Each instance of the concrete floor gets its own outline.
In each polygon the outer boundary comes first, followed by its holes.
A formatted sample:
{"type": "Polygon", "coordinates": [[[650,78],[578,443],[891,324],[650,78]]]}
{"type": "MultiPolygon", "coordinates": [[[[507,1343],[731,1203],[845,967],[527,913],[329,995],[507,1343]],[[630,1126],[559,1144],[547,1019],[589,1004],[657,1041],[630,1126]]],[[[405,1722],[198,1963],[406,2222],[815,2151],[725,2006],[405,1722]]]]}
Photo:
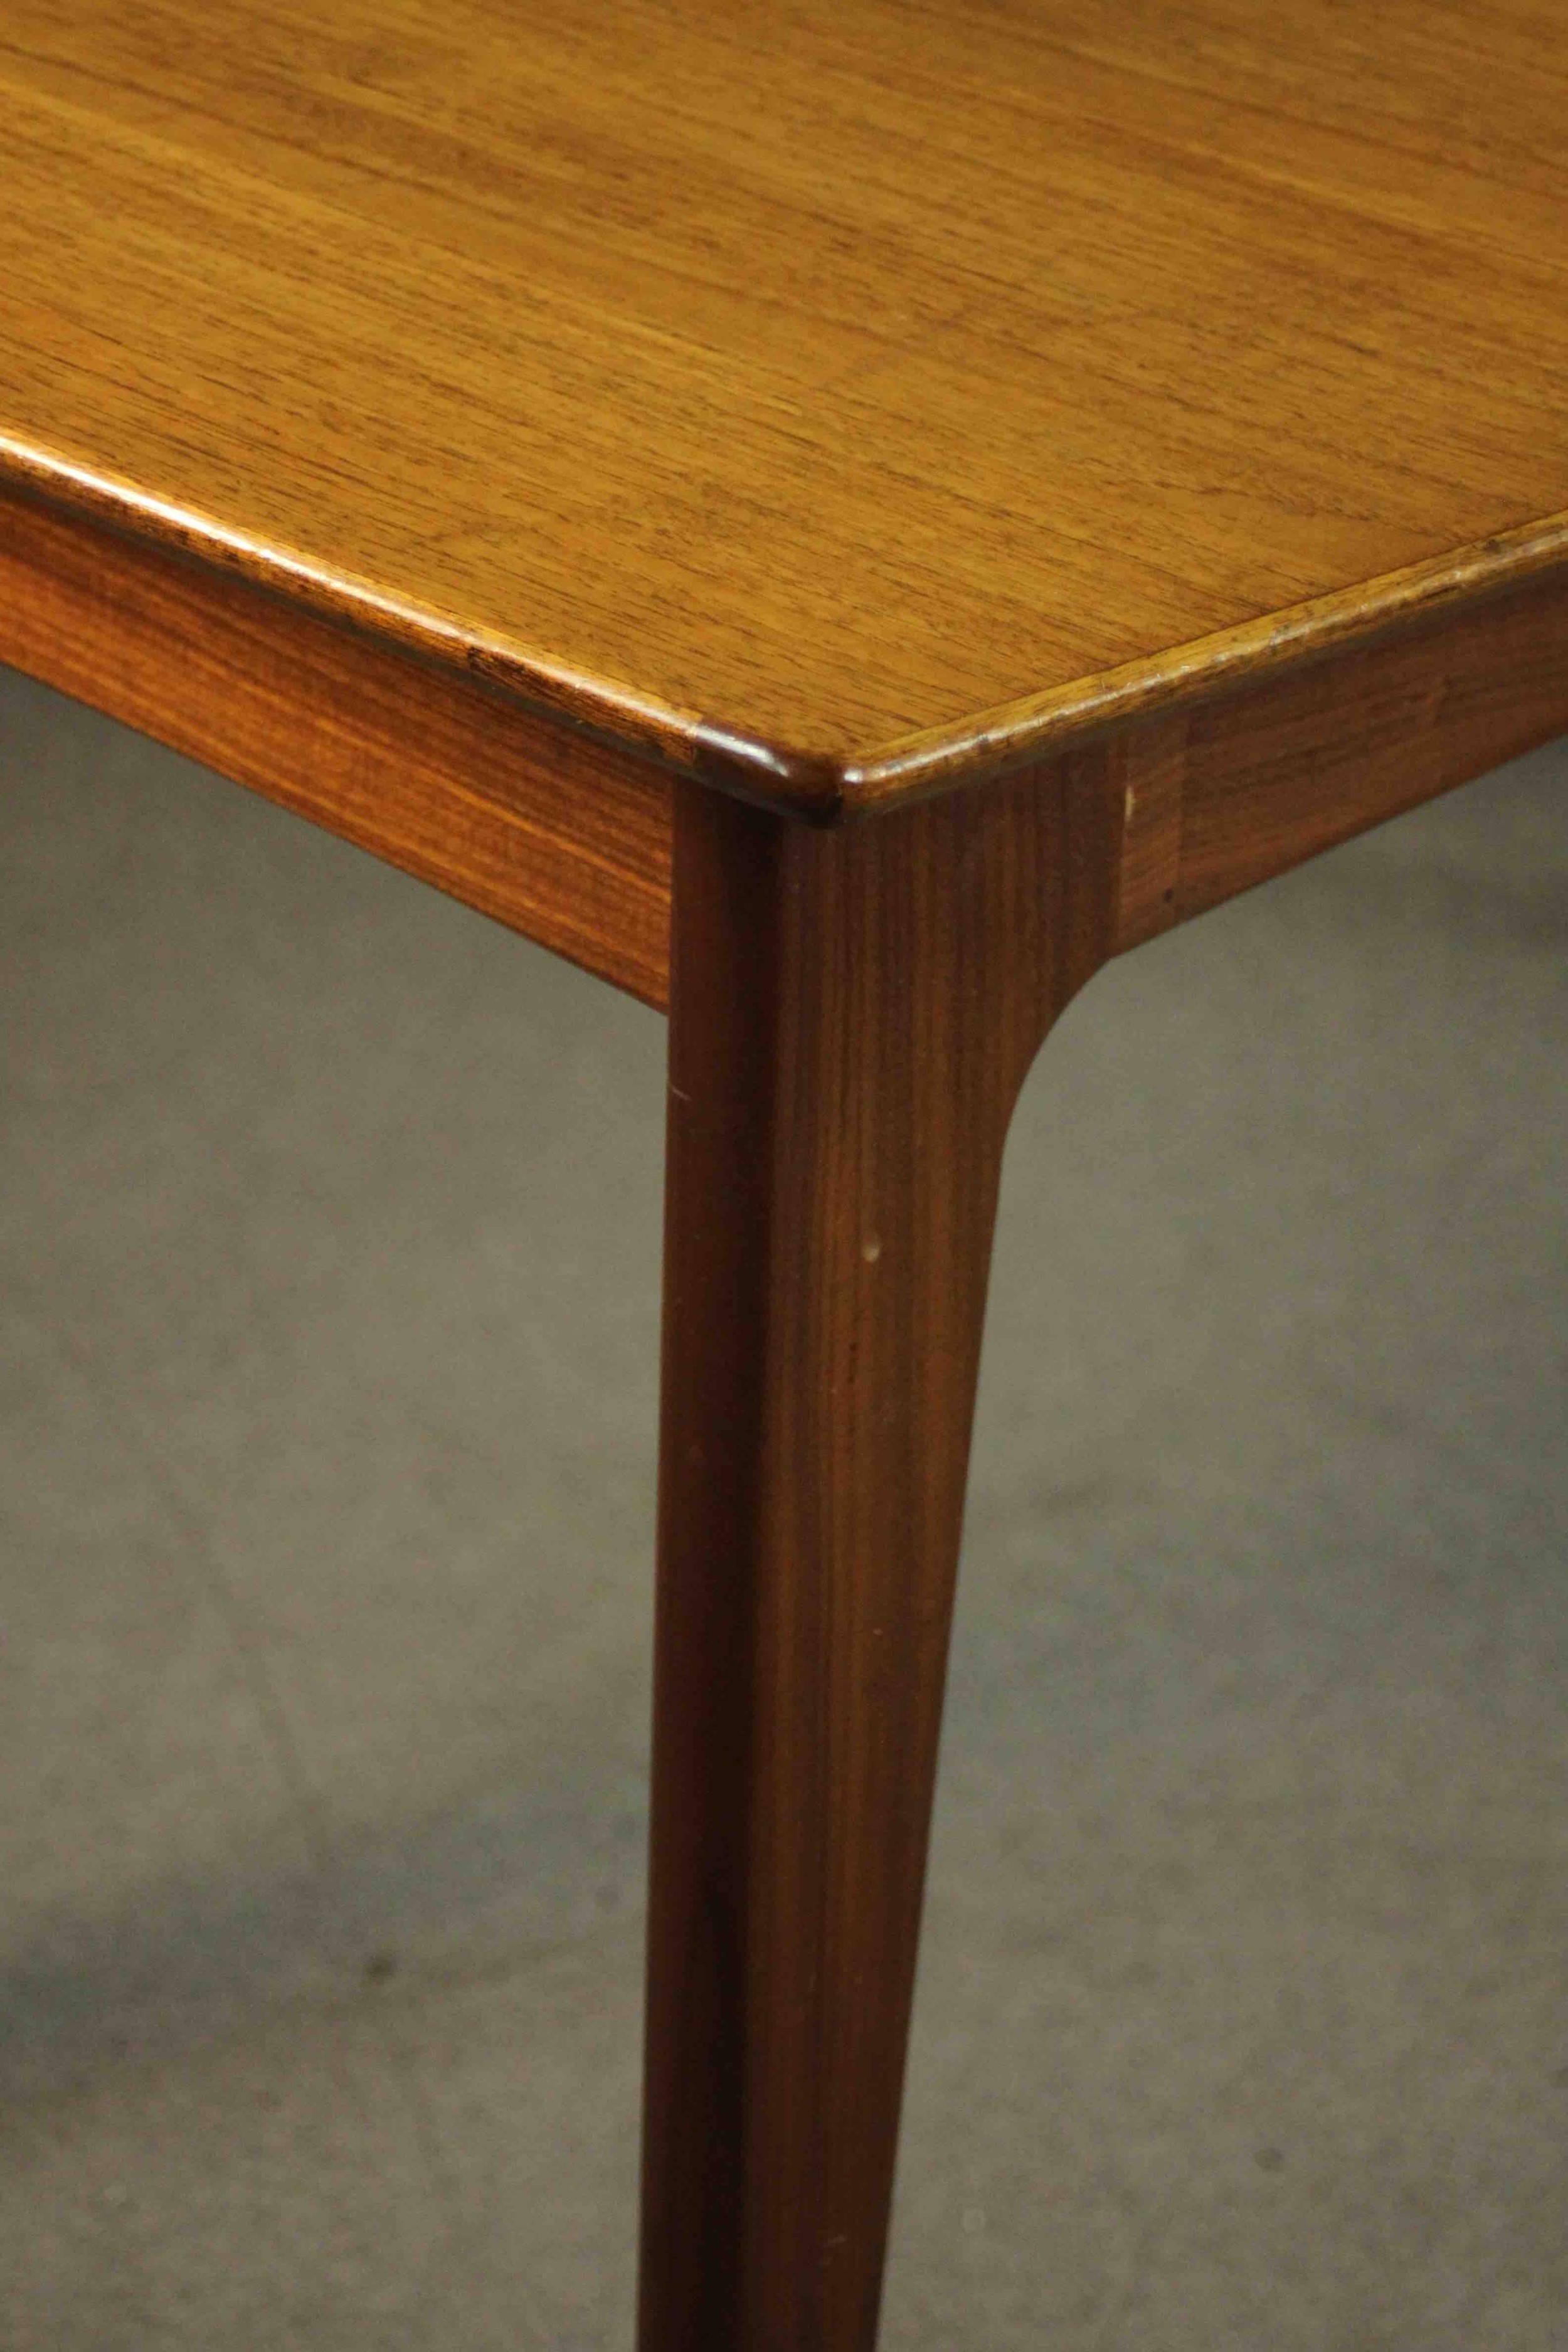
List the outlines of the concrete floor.
{"type": "MultiPolygon", "coordinates": [[[[0,2342],[18,2352],[630,2347],[664,1029],[658,1018],[370,860],[37,687],[0,678],[0,2342]]],[[[1568,759],[1560,746],[1390,828],[1112,967],[1069,1012],[1034,1074],[1015,1128],[1001,1219],[884,2340],[900,2352],[1543,2352],[1568,2345],[1568,759]]]]}

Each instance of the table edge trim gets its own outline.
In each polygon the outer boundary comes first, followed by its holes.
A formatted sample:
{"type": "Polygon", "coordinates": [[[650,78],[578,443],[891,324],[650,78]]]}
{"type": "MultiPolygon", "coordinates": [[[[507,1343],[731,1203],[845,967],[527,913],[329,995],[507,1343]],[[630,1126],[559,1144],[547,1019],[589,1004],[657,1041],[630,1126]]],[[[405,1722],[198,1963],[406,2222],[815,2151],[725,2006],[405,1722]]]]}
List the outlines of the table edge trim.
{"type": "Polygon", "coordinates": [[[595,673],[580,670],[519,640],[389,594],[369,581],[232,530],[212,518],[0,429],[0,479],[140,538],[181,551],[202,562],[476,677],[550,718],[589,729],[663,766],[779,814],[826,825],[982,783],[1037,759],[1058,756],[1129,720],[1206,701],[1243,684],[1568,566],[1568,509],[1531,520],[1441,554],[1054,688],[1012,699],[960,720],[910,732],[846,757],[776,743],[595,673]]]}

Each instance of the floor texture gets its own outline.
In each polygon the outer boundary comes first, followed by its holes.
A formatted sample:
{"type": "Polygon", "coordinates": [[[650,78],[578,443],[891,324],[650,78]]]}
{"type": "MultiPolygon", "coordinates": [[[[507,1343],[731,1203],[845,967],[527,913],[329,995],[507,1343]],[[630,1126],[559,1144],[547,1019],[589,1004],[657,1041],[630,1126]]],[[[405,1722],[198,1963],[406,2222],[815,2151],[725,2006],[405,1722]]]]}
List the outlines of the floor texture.
{"type": "MultiPolygon", "coordinates": [[[[51,2352],[629,2350],[658,1314],[663,1025],[655,1016],[356,853],[37,687],[0,678],[0,2345],[51,2352]]],[[[1029,1082],[1010,1147],[986,1352],[884,2341],[910,2352],[1561,2352],[1568,2326],[1568,763],[1560,746],[1386,829],[1110,968],[1068,1012],[1029,1082]]]]}

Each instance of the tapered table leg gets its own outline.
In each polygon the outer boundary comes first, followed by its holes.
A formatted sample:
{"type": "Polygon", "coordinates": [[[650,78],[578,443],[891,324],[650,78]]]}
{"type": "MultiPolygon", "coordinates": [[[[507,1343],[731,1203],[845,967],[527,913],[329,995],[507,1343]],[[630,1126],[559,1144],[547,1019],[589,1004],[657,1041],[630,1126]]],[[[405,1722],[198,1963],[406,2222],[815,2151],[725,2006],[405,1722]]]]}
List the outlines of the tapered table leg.
{"type": "Polygon", "coordinates": [[[1101,793],[1059,771],[837,830],[816,831],[683,786],[677,826],[640,2321],[640,2352],[869,2352],[875,2339],[991,1237],[1005,1132],[1021,1077],[1053,1013],[1105,952],[1101,793]]]}

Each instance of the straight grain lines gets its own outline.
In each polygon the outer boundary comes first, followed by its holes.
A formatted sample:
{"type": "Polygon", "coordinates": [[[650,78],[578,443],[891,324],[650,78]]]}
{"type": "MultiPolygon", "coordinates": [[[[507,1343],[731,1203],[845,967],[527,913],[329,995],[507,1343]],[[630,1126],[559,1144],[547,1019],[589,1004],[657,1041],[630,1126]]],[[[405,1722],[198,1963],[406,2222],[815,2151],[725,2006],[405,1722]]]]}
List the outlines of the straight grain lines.
{"type": "MultiPolygon", "coordinates": [[[[122,73],[97,73],[77,58],[35,51],[0,37],[0,58],[9,56],[48,73],[61,73],[83,82],[89,90],[132,96],[168,110],[177,106],[180,116],[229,132],[233,128],[225,116],[201,102],[194,91],[184,89],[177,100],[122,73]]],[[[405,187],[428,196],[446,198],[448,194],[439,184],[411,173],[388,169],[363,158],[291,137],[271,127],[264,134],[268,144],[310,162],[325,159],[337,168],[372,182],[405,187]]],[[[19,93],[31,104],[71,114],[89,114],[89,108],[30,81],[17,84],[19,93]]],[[[225,159],[222,167],[229,175],[263,186],[270,200],[289,193],[278,183],[225,159]]],[[[124,126],[138,138],[183,152],[181,142],[165,129],[145,124],[124,126]]],[[[356,215],[324,194],[313,190],[298,200],[303,207],[334,211],[357,225],[356,215]]],[[[405,110],[386,102],[385,94],[367,89],[364,100],[380,99],[380,106],[364,105],[363,110],[399,120],[405,110]]],[[[480,192],[478,208],[502,218],[507,216],[500,207],[486,204],[480,192]]],[[[210,169],[218,159],[209,154],[202,159],[210,169]]],[[[465,190],[465,203],[472,200],[471,192],[465,190]]]]}
{"type": "Polygon", "coordinates": [[[911,331],[907,336],[892,339],[882,348],[847,363],[842,370],[812,379],[804,388],[813,394],[837,394],[886,366],[928,352],[976,313],[997,289],[987,284],[986,292],[977,292],[958,308],[940,320],[911,331]]]}
{"type": "Polygon", "coordinates": [[[668,772],[696,772],[739,797],[818,823],[942,793],[1070,749],[1158,705],[1192,708],[1238,682],[1314,654],[1370,638],[1466,594],[1489,594],[1568,566],[1568,510],[1392,573],[995,707],[933,729],[917,729],[847,758],[771,741],[714,718],[665,705],[418,606],[158,500],[0,434],[0,470],[47,501],[75,505],[138,538],[161,542],[273,592],[484,680],[514,700],[572,721],[587,734],[640,749],[668,772]]]}
{"type": "MultiPolygon", "coordinates": [[[[942,499],[973,515],[997,518],[1026,530],[1039,528],[1038,518],[990,496],[967,489],[956,481],[942,480],[939,486],[942,499]]],[[[782,440],[808,457],[819,457],[825,453],[822,439],[794,430],[772,416],[763,421],[763,428],[774,438],[782,440]]],[[[900,488],[915,489],[931,487],[929,479],[884,457],[876,460],[879,478],[900,488]]],[[[1092,559],[1100,552],[1099,541],[1086,533],[1068,530],[1058,512],[1053,512],[1049,526],[1057,540],[1092,559]]],[[[1179,594],[1188,590],[1190,583],[1152,559],[1141,555],[1139,560],[1145,574],[1179,594]]],[[[910,571],[909,559],[904,555],[905,577],[910,571]]]]}
{"type": "Polygon", "coordinates": [[[1236,685],[1327,651],[1344,649],[1437,612],[1461,596],[1484,597],[1568,568],[1568,509],[1348,590],[1341,590],[1254,621],[980,714],[969,726],[923,730],[846,764],[841,772],[843,805],[863,810],[928,796],[1070,748],[1154,708],[1191,709],[1236,685]]]}
{"type": "MultiPolygon", "coordinates": [[[[1376,202],[1368,192],[1353,191],[1331,180],[1272,170],[1258,161],[1222,156],[1215,151],[1211,158],[1217,168],[1258,186],[1269,189],[1282,188],[1317,206],[1328,207],[1418,240],[1430,250],[1449,252],[1457,243],[1466,244],[1495,264],[1519,261],[1518,250],[1471,230],[1462,219],[1444,218],[1440,233],[1429,219],[1376,202]]],[[[1568,265],[1532,252],[1528,267],[1555,279],[1568,278],[1568,265]]],[[[1506,191],[1508,183],[1467,171],[1467,176],[1487,179],[1487,184],[1506,191]]]]}
{"type": "MultiPolygon", "coordinates": [[[[1336,460],[1342,467],[1341,480],[1356,453],[1346,442],[1303,425],[1300,412],[1275,423],[1289,425],[1289,449],[1297,457],[1304,450],[1336,460]]],[[[1401,454],[1391,453],[1386,434],[1381,437],[1378,457],[1378,479],[1393,478],[1418,485],[1423,490],[1440,495],[1448,486],[1444,477],[1415,462],[1406,446],[1401,454]]],[[[1361,361],[1375,361],[1383,356],[1374,346],[1359,342],[1351,332],[1326,327],[1318,339],[1324,352],[1341,351],[1361,361]]],[[[1207,404],[1162,384],[1160,399],[1200,426],[1211,421],[1207,404]]],[[[1102,381],[1132,398],[1147,392],[1147,383],[1135,373],[1107,364],[1097,370],[1102,381]]],[[[1320,494],[1307,506],[1299,505],[1291,509],[1357,519],[1363,511],[1337,498],[1331,501],[1320,494]]],[[[1237,437],[1227,454],[1245,468],[1253,453],[1246,437],[1237,437]]],[[[1449,380],[1454,371],[1440,362],[1427,373],[1439,383],[1449,380]]],[[[1151,472],[1139,475],[1145,487],[1166,487],[1160,475],[1151,472]]],[[[1194,482],[1173,483],[1189,495],[1198,494],[1205,486],[1194,482]]],[[[1478,457],[1485,457],[1485,446],[1479,441],[1472,445],[1478,457]]],[[[1310,397],[1301,404],[1308,416],[1315,412],[1310,397]]],[[[1218,489],[1235,491],[1236,484],[1218,484],[1218,489]]],[[[1252,495],[1258,495],[1250,481],[1243,486],[1252,495]]]]}
{"type": "Polygon", "coordinates": [[[0,483],[7,478],[47,502],[76,508],[137,540],[163,544],[319,612],[482,677],[517,699],[576,719],[621,745],[640,745],[679,771],[689,770],[708,745],[701,717],[594,673],[582,671],[499,632],[480,628],[388,592],[358,575],[313,562],[302,553],[226,527],[216,519],[133,488],[72,459],[0,432],[0,483]]]}
{"type": "MultiPolygon", "coordinates": [[[[618,305],[611,311],[557,280],[550,285],[547,306],[552,318],[574,320],[580,329],[610,320],[616,334],[731,375],[737,367],[735,353],[710,339],[667,328],[618,305]]],[[[327,215],[354,235],[363,235],[370,222],[345,196],[317,188],[297,190],[249,165],[204,152],[200,158],[204,170],[220,170],[231,181],[256,188],[269,204],[281,203],[311,229],[327,215]]],[[[328,151],[269,127],[257,135],[277,149],[311,162],[325,159],[337,170],[369,185],[399,189],[447,207],[458,201],[455,191],[440,181],[335,147],[328,151]]],[[[457,236],[438,235],[428,223],[400,235],[405,245],[416,242],[484,280],[498,301],[514,295],[514,279],[506,270],[479,259],[457,236]]],[[[74,59],[57,59],[0,41],[0,53],[77,75],[94,89],[121,91],[167,106],[156,90],[137,81],[92,74],[74,59]]],[[[668,253],[642,260],[647,272],[682,287],[721,295],[731,289],[725,272],[692,268],[693,255],[678,261],[668,253]]],[[[97,128],[100,121],[88,106],[31,83],[20,83],[17,93],[28,103],[97,128]]],[[[189,151],[167,127],[139,124],[116,126],[127,142],[168,152],[170,158],[184,159],[189,151]]],[[[505,228],[516,222],[512,207],[488,196],[482,184],[463,184],[462,205],[505,228]]],[[[791,377],[765,404],[787,408],[799,394],[819,388],[812,376],[791,377]]],[[[184,93],[178,102],[181,113],[223,131],[225,117],[184,93]]],[[[770,299],[755,286],[747,289],[752,308],[785,317],[789,309],[783,299],[770,299]]],[[[418,126],[420,118],[374,92],[384,118],[418,126]]],[[[267,264],[283,281],[305,289],[313,283],[302,271],[289,271],[273,256],[267,264]]],[[[988,288],[994,281],[977,274],[976,284],[988,288]]],[[[847,313],[837,324],[857,324],[847,313]]]]}
{"type": "MultiPolygon", "coordinates": [[[[362,238],[377,226],[343,199],[317,187],[298,188],[231,158],[200,150],[196,158],[205,173],[215,173],[289,213],[310,233],[320,235],[325,219],[362,238]]],[[[436,181],[334,149],[325,158],[335,169],[368,183],[399,188],[442,204],[452,204],[453,193],[436,181]]],[[[514,290],[506,272],[476,257],[455,239],[440,238],[423,229],[398,235],[399,248],[416,243],[449,264],[457,259],[483,289],[500,297],[514,290]]],[[[163,125],[116,123],[116,135],[129,149],[185,165],[191,160],[191,149],[163,125]]],[[[30,83],[20,83],[16,92],[27,104],[100,134],[102,120],[86,105],[30,83]]],[[[615,314],[615,328],[681,352],[709,348],[618,310],[615,314]]],[[[89,75],[73,60],[39,59],[41,63],[82,75],[92,88],[125,91],[167,106],[155,91],[139,83],[89,75]]],[[[588,320],[603,320],[604,308],[573,299],[570,290],[555,285],[550,290],[550,311],[588,320]]],[[[274,252],[265,267],[279,282],[314,292],[317,282],[303,267],[288,268],[274,252]]],[[[263,135],[269,146],[309,161],[321,161],[323,150],[269,129],[263,135]]],[[[505,226],[513,217],[508,209],[465,187],[464,205],[505,226]]],[[[223,130],[229,127],[221,115],[182,95],[180,113],[223,130]]],[[[678,278],[687,274],[667,268],[665,274],[678,278]]]]}
{"type": "MultiPolygon", "coordinates": [[[[1065,110],[1034,94],[987,85],[990,101],[1032,127],[1057,118],[1089,128],[1121,149],[1142,148],[1152,158],[1180,158],[1195,176],[1259,192],[1286,192],[1306,206],[1331,205],[1385,232],[1405,236],[1443,251],[1461,241],[1496,259],[1503,250],[1517,264],[1519,254],[1447,217],[1436,231],[1429,215],[1379,204],[1373,191],[1354,190],[1331,178],[1274,170],[1254,157],[1238,156],[1203,140],[1163,133],[1147,119],[1133,126],[1082,104],[1065,110]]],[[[1161,72],[1146,60],[1118,56],[1097,47],[1032,35],[1030,47],[1121,77],[1144,81],[1153,89],[1173,91],[1230,115],[1255,118],[1262,126],[1283,122],[1373,155],[1388,154],[1451,172],[1503,193],[1510,193],[1510,183],[1467,162],[1457,165],[1441,152],[1381,135],[1374,140],[1286,106],[1265,105],[1187,78],[1161,72]]],[[[913,72],[907,86],[925,86],[933,97],[943,95],[942,85],[913,72]]],[[[1568,266],[1529,257],[1554,278],[1568,273],[1568,266]]],[[[1105,199],[1099,207],[1109,218],[1125,217],[1125,208],[1105,199]]]]}
{"type": "MultiPolygon", "coordinates": [[[[79,352],[51,355],[50,364],[58,379],[73,378],[115,390],[121,387],[110,369],[79,352]]],[[[254,396],[255,386],[238,378],[216,372],[208,363],[191,367],[184,383],[242,403],[254,396]]],[[[198,461],[208,455],[207,444],[174,419],[165,402],[154,400],[165,446],[174,452],[198,461]]],[[[41,468],[69,468],[76,463],[67,453],[44,450],[34,444],[14,439],[0,430],[0,473],[8,452],[21,452],[41,468]]],[[[312,455],[299,460],[300,471],[347,488],[353,478],[344,469],[312,455]]],[[[120,350],[133,362],[141,356],[134,346],[123,342],[106,328],[93,326],[90,331],[93,341],[111,353],[120,350]]],[[[195,509],[177,509],[172,502],[151,501],[163,511],[184,513],[192,530],[199,527],[195,509]]],[[[142,496],[129,485],[113,486],[140,505],[142,496]]],[[[433,502],[426,510],[435,521],[444,510],[433,502]]],[[[288,562],[287,551],[277,550],[278,560],[288,562]]],[[[97,482],[109,479],[94,473],[89,477],[97,482]]]]}
{"type": "MultiPolygon", "coordinates": [[[[120,389],[120,379],[92,360],[75,352],[51,356],[51,367],[59,377],[73,376],[113,389],[120,389]]],[[[216,373],[208,365],[199,365],[191,369],[187,382],[242,401],[254,393],[255,386],[216,373]]],[[[93,341],[110,353],[121,352],[134,366],[142,355],[137,347],[113,333],[107,326],[95,325],[90,330],[93,341]]],[[[169,447],[192,457],[204,455],[203,443],[176,428],[169,428],[166,436],[169,447]]],[[[335,470],[323,465],[318,470],[331,478],[335,470]]],[[[0,433],[0,446],[7,437],[0,433]]]]}
{"type": "Polygon", "coordinates": [[[356,0],[344,27],[322,35],[301,0],[257,0],[231,22],[164,0],[128,22],[105,0],[18,0],[0,54],[0,123],[16,167],[15,415],[0,478],[250,582],[651,761],[780,810],[829,821],[1071,751],[1112,724],[1211,695],[1564,562],[1562,164],[1545,133],[1563,48],[1500,0],[1448,21],[1401,0],[1349,21],[1337,0],[1310,0],[1283,26],[1254,22],[1244,0],[1152,9],[1134,47],[1112,0],[1068,0],[1041,35],[1026,15],[803,0],[775,34],[638,4],[591,23],[576,0],[540,0],[520,45],[474,0],[356,0]],[[566,197],[541,205],[533,151],[571,161],[566,197]]]}
{"type": "MultiPolygon", "coordinates": [[[[1285,121],[1328,140],[1342,141],[1370,154],[1386,154],[1453,172],[1507,194],[1510,183],[1469,160],[1458,164],[1443,151],[1381,132],[1375,141],[1286,104],[1262,104],[1197,79],[1161,71],[1146,58],[1041,36],[1039,47],[1098,66],[1120,77],[1146,81],[1156,89],[1175,90],[1229,114],[1255,119],[1262,127],[1285,121]]],[[[1313,204],[1329,203],[1379,225],[1432,240],[1431,229],[1406,211],[1379,204],[1371,191],[1352,191],[1337,181],[1272,170],[1256,158],[1239,157],[1188,139],[1164,139],[1146,129],[1142,137],[1156,149],[1173,150],[1221,173],[1268,188],[1284,188],[1313,204]]],[[[1094,121],[1100,130],[1125,138],[1125,128],[1084,110],[1077,119],[1094,121]]],[[[1467,236],[1463,223],[1444,222],[1443,243],[1467,236]]],[[[1555,264],[1548,258],[1542,265],[1554,275],[1568,274],[1568,264],[1555,264]]],[[[1489,240],[1468,238],[1489,253],[1498,250],[1489,240]]],[[[1478,70],[1485,70],[1483,59],[1477,58],[1478,70]]]]}

